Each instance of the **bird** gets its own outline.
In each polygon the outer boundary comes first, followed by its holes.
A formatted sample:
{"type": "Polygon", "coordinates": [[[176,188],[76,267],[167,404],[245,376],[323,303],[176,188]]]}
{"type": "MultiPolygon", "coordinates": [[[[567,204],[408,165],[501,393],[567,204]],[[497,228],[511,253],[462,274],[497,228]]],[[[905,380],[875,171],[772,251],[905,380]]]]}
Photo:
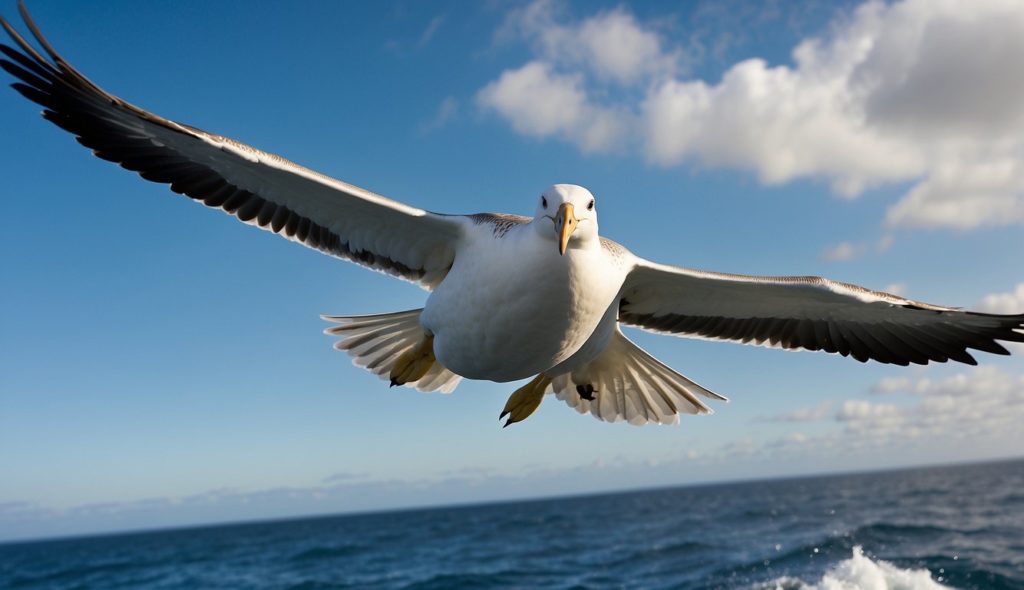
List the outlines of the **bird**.
{"type": "Polygon", "coordinates": [[[647,260],[599,234],[596,198],[586,187],[556,183],[532,198],[533,216],[492,213],[454,215],[429,212],[327,176],[235,140],[159,116],[104,91],[64,60],[43,36],[20,0],[18,9],[38,48],[0,16],[13,45],[0,44],[0,66],[16,79],[12,88],[43,108],[42,117],[71,134],[94,154],[212,209],[331,256],[417,284],[429,292],[423,308],[372,315],[324,315],[336,345],[356,363],[395,386],[451,393],[463,378],[504,383],[530,379],[512,393],[499,415],[505,426],[523,421],[551,394],[580,413],[610,422],[677,424],[681,414],[711,414],[710,401],[727,399],[672,369],[635,344],[621,330],[626,325],[661,334],[833,353],[858,360],[900,365],[953,361],[977,365],[969,350],[1009,355],[999,341],[1024,342],[1024,314],[998,315],[935,305],[816,276],[753,276],[696,270],[647,260]]]}

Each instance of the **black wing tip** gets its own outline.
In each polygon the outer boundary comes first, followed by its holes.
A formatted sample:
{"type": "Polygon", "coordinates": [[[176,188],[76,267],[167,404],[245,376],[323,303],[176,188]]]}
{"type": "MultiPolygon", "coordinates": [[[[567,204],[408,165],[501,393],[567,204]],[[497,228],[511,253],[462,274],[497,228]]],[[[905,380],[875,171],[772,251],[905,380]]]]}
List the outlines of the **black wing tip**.
{"type": "Polygon", "coordinates": [[[25,24],[29,29],[35,39],[50,56],[55,62],[59,63],[63,60],[53,47],[47,40],[31,16],[24,1],[25,0],[18,0],[18,7],[19,13],[25,24]]]}
{"type": "Polygon", "coordinates": [[[978,361],[969,353],[964,351],[961,358],[954,358],[953,360],[972,366],[978,366],[978,361]]]}
{"type": "MultiPolygon", "coordinates": [[[[53,82],[53,79],[63,73],[60,68],[63,61],[43,35],[29,14],[23,2],[19,0],[19,11],[24,22],[27,26],[35,39],[52,58],[52,62],[38,52],[34,46],[8,21],[0,15],[0,23],[10,39],[12,45],[0,43],[0,50],[8,59],[3,61],[13,66],[30,70],[37,76],[44,78],[52,78],[47,82],[53,82]]],[[[33,80],[27,79],[18,72],[3,68],[16,77],[32,84],[33,80]]]]}
{"type": "Polygon", "coordinates": [[[45,107],[49,107],[46,94],[34,86],[20,82],[15,82],[9,85],[13,89],[30,101],[45,107]]]}
{"type": "MultiPolygon", "coordinates": [[[[44,55],[6,20],[0,17],[0,22],[13,43],[16,47],[0,44],[0,49],[8,58],[40,79],[53,86],[63,85],[73,92],[83,92],[87,94],[97,95],[105,99],[115,99],[89,80],[67,62],[48,41],[28,12],[23,1],[19,0],[19,11],[24,22],[35,41],[47,55],[44,55]]],[[[14,73],[15,76],[32,85],[38,85],[36,81],[14,73]]]]}

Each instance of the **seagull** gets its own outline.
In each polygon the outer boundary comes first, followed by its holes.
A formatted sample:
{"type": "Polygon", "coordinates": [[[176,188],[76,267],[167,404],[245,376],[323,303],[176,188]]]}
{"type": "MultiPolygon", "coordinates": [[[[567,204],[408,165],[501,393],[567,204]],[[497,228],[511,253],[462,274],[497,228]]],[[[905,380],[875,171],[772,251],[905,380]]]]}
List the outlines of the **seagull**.
{"type": "Polygon", "coordinates": [[[319,173],[237,141],[161,117],[106,92],[66,62],[46,41],[20,1],[19,10],[41,51],[0,18],[15,47],[0,44],[0,66],[18,80],[11,87],[43,108],[42,117],[68,132],[96,155],[213,209],[323,253],[410,281],[429,291],[424,308],[369,316],[324,316],[338,348],[348,353],[355,363],[395,385],[451,393],[462,378],[503,382],[531,379],[510,396],[500,415],[506,426],[529,417],[549,392],[579,412],[610,422],[678,424],[680,414],[710,414],[706,400],[726,400],[657,360],[622,334],[623,324],[658,333],[840,354],[858,360],[903,365],[953,361],[977,365],[968,348],[1001,355],[1010,354],[998,341],[1024,342],[1024,315],[996,315],[925,303],[815,276],[769,277],[707,272],[652,262],[599,235],[596,199],[589,190],[573,184],[554,184],[533,200],[533,217],[490,213],[447,215],[416,208],[319,173]]]}

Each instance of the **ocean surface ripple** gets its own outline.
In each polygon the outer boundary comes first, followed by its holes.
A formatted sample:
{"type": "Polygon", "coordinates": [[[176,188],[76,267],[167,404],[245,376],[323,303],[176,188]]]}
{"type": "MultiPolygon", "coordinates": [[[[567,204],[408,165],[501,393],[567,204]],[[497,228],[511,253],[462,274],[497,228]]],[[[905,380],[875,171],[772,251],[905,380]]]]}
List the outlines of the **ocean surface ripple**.
{"type": "Polygon", "coordinates": [[[523,502],[305,519],[0,545],[0,589],[150,588],[155,589],[231,588],[304,590],[354,588],[438,589],[533,588],[694,588],[821,590],[962,588],[992,590],[1024,588],[1024,461],[850,475],[714,485],[523,502]]]}

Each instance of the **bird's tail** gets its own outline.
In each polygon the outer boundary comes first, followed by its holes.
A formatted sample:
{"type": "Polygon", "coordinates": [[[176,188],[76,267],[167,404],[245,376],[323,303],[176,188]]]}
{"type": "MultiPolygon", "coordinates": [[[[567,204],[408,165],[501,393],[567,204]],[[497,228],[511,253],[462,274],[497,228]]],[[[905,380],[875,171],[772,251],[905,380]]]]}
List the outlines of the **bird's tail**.
{"type": "MultiPolygon", "coordinates": [[[[365,368],[383,379],[390,379],[392,369],[402,354],[411,350],[424,339],[424,331],[418,320],[423,309],[412,310],[385,314],[357,316],[321,316],[324,320],[337,324],[325,330],[326,334],[342,337],[333,347],[347,353],[351,356],[355,365],[365,368]]],[[[421,378],[404,384],[423,392],[440,391],[448,394],[455,389],[462,378],[443,367],[439,362],[435,362],[421,378]]]]}
{"type": "Polygon", "coordinates": [[[620,330],[616,329],[604,351],[591,363],[571,373],[560,375],[553,379],[551,386],[556,396],[581,413],[589,413],[600,420],[612,422],[623,420],[635,425],[650,423],[673,424],[678,422],[680,413],[703,414],[713,411],[699,398],[722,400],[727,399],[707,389],[663,364],[627,338],[620,330]]]}

